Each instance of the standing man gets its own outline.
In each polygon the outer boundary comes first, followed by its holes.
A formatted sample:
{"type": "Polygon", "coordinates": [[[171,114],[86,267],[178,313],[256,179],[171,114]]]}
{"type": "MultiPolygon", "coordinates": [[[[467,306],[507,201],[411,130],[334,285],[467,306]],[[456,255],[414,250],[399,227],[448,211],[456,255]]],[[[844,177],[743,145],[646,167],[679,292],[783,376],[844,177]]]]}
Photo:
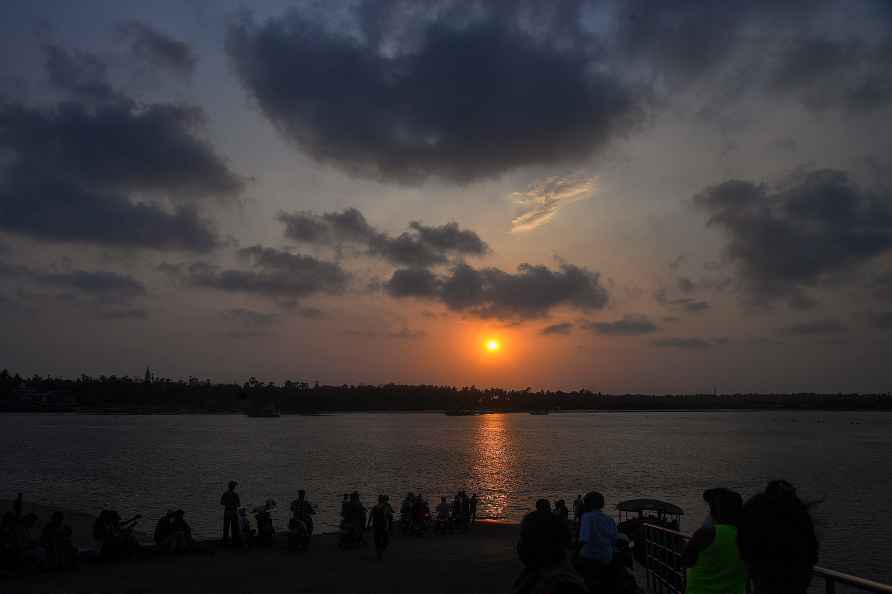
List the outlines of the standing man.
{"type": "Polygon", "coordinates": [[[232,537],[232,544],[237,547],[241,545],[240,529],[238,515],[238,509],[240,505],[239,495],[234,491],[238,483],[232,480],[228,484],[228,489],[221,497],[220,503],[224,508],[223,544],[226,545],[230,544],[230,530],[232,537]]]}
{"type": "Polygon", "coordinates": [[[605,504],[604,496],[598,492],[590,492],[583,499],[583,512],[580,523],[578,569],[582,575],[589,590],[593,592],[603,589],[605,584],[609,584],[612,578],[611,569],[617,537],[617,528],[615,522],[602,511],[605,504]]]}
{"type": "Polygon", "coordinates": [[[384,495],[380,495],[378,499],[378,503],[372,508],[369,519],[369,523],[373,530],[373,533],[376,556],[379,561],[382,559],[384,550],[386,549],[389,543],[389,538],[392,515],[392,509],[387,502],[384,495]]]}

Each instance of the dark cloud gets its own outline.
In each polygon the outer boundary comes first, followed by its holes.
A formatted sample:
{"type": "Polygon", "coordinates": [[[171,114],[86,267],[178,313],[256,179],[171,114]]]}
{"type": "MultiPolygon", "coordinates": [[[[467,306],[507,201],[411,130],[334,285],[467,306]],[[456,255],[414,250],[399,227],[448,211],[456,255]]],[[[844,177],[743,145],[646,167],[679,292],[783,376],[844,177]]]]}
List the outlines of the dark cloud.
{"type": "Polygon", "coordinates": [[[780,333],[789,336],[811,336],[834,335],[842,334],[847,332],[847,328],[840,322],[834,319],[823,319],[794,324],[780,330],[780,333]]]}
{"type": "Polygon", "coordinates": [[[855,38],[841,39],[808,35],[795,39],[782,48],[769,87],[774,92],[797,96],[806,107],[819,111],[838,108],[854,112],[867,112],[887,108],[892,97],[892,36],[886,36],[877,43],[855,38]]]}
{"type": "Polygon", "coordinates": [[[194,263],[188,266],[164,265],[164,271],[195,286],[218,289],[223,291],[255,294],[282,300],[297,300],[317,294],[339,294],[345,292],[351,276],[337,264],[302,255],[257,245],[239,250],[239,254],[250,263],[251,269],[224,269],[202,262],[194,263]]]}
{"type": "Polygon", "coordinates": [[[49,81],[55,88],[65,93],[70,97],[77,100],[85,101],[91,104],[126,101],[125,97],[119,94],[109,83],[106,63],[93,53],[76,50],[70,50],[48,43],[44,48],[46,62],[45,64],[49,81]]]}
{"type": "Polygon", "coordinates": [[[796,173],[777,186],[733,180],[709,188],[694,198],[694,203],[709,215],[708,225],[720,228],[727,236],[726,257],[737,265],[748,286],[750,298],[757,303],[765,303],[777,298],[796,299],[802,290],[831,280],[831,275],[854,270],[892,248],[892,195],[860,188],[843,171],[819,170],[796,173]]]}
{"type": "Polygon", "coordinates": [[[690,338],[681,338],[675,337],[664,339],[655,340],[651,343],[656,347],[667,348],[672,348],[690,350],[708,350],[714,343],[703,339],[694,337],[690,338]]]}
{"type": "Polygon", "coordinates": [[[16,283],[20,288],[24,285],[48,287],[62,291],[66,299],[73,299],[77,296],[83,296],[101,304],[111,305],[115,304],[120,305],[147,295],[147,290],[144,284],[130,275],[111,271],[90,271],[78,269],[70,270],[44,270],[0,261],[0,279],[6,283],[16,283]]]}
{"type": "Polygon", "coordinates": [[[242,190],[243,182],[198,134],[203,125],[203,114],[199,108],[164,104],[138,104],[116,94],[105,84],[103,65],[94,55],[70,55],[58,48],[48,48],[48,66],[53,82],[73,99],[45,109],[0,101],[0,151],[7,153],[0,171],[0,229],[42,239],[149,248],[207,251],[220,242],[214,230],[190,202],[197,198],[233,196],[242,190]],[[161,204],[172,201],[174,206],[168,209],[161,204]]]}
{"type": "Polygon", "coordinates": [[[340,249],[347,245],[358,246],[367,255],[379,257],[399,266],[424,267],[448,263],[450,255],[479,256],[490,252],[487,244],[473,231],[461,228],[454,222],[436,227],[426,226],[417,221],[410,223],[409,230],[395,237],[378,230],[368,223],[363,214],[354,207],[340,212],[317,214],[307,212],[279,213],[278,220],[285,224],[285,234],[287,238],[304,243],[331,246],[340,249]]]}
{"type": "Polygon", "coordinates": [[[567,335],[571,333],[573,328],[573,324],[569,322],[564,322],[546,326],[540,330],[540,334],[545,336],[552,335],[567,335]]]}
{"type": "Polygon", "coordinates": [[[683,293],[689,293],[693,292],[696,288],[695,283],[691,279],[684,277],[679,277],[676,282],[678,289],[683,293]]]}
{"type": "Polygon", "coordinates": [[[168,70],[184,78],[190,78],[194,71],[197,59],[188,44],[170,37],[139,21],[129,21],[121,24],[118,28],[119,33],[129,41],[132,54],[156,67],[168,70]]]}
{"type": "Polygon", "coordinates": [[[710,306],[709,302],[705,301],[693,301],[682,306],[684,310],[690,313],[700,313],[707,310],[710,306]]]}
{"type": "Polygon", "coordinates": [[[149,317],[146,309],[135,307],[133,308],[116,308],[103,311],[99,313],[98,318],[105,320],[145,320],[149,317]]]}
{"type": "Polygon", "coordinates": [[[418,330],[411,330],[407,328],[402,328],[401,330],[388,332],[385,337],[402,340],[413,340],[425,337],[427,335],[426,332],[418,330]]]}
{"type": "Polygon", "coordinates": [[[632,336],[652,333],[658,330],[657,326],[646,316],[637,314],[629,314],[619,320],[611,322],[597,322],[587,321],[582,324],[582,328],[598,334],[605,335],[632,336]]]}
{"type": "Polygon", "coordinates": [[[875,329],[883,330],[885,331],[892,330],[892,311],[885,311],[881,312],[871,312],[868,316],[868,322],[869,326],[875,329]]]}
{"type": "Polygon", "coordinates": [[[33,277],[35,281],[67,289],[74,289],[85,294],[106,299],[116,299],[125,300],[143,296],[147,293],[143,283],[126,274],[107,271],[93,271],[75,270],[67,272],[35,273],[33,277]]]}
{"type": "Polygon", "coordinates": [[[586,311],[604,308],[608,301],[608,292],[600,283],[599,274],[570,264],[561,264],[559,270],[552,270],[544,266],[522,264],[514,274],[494,268],[476,269],[464,263],[455,266],[448,274],[438,275],[424,269],[397,269],[383,287],[393,297],[415,297],[439,300],[452,310],[469,313],[483,318],[526,319],[542,317],[555,307],[567,306],[586,311]]]}
{"type": "Polygon", "coordinates": [[[226,38],[226,50],[247,92],[279,130],[313,158],[334,165],[351,174],[404,183],[419,183],[430,176],[459,183],[489,178],[520,167],[579,161],[602,149],[611,139],[631,129],[642,117],[637,97],[599,61],[604,54],[582,36],[555,32],[575,20],[567,18],[537,19],[532,27],[520,27],[507,3],[483,2],[472,7],[455,3],[454,10],[440,10],[428,4],[418,18],[397,18],[413,8],[405,3],[391,13],[370,3],[356,13],[345,13],[349,22],[342,26],[296,11],[258,23],[248,15],[230,24],[226,38]],[[368,32],[386,29],[397,20],[408,30],[388,36],[388,44],[375,45],[381,35],[368,32]]]}
{"type": "Polygon", "coordinates": [[[263,312],[245,308],[232,308],[221,312],[222,317],[227,320],[247,327],[256,328],[268,328],[274,324],[279,318],[279,314],[273,313],[263,312]]]}

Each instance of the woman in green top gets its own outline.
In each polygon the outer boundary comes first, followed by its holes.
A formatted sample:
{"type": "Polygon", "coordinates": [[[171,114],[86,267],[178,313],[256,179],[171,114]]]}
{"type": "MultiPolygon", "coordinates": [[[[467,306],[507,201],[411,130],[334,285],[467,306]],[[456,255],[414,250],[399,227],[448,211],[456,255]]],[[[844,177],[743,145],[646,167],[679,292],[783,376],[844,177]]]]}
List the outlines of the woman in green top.
{"type": "Polygon", "coordinates": [[[743,594],[746,586],[746,575],[737,544],[737,523],[742,507],[742,497],[735,492],[725,489],[713,489],[704,493],[704,499],[709,503],[711,523],[697,530],[690,539],[681,559],[681,563],[688,568],[686,594],[743,594]]]}

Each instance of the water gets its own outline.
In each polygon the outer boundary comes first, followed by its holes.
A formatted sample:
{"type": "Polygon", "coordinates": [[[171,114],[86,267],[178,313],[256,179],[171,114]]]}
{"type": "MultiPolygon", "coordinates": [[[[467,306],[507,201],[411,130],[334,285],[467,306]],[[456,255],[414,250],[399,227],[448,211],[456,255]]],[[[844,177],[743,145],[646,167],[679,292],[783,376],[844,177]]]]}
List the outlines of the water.
{"type": "Polygon", "coordinates": [[[407,491],[421,492],[432,499],[464,488],[480,495],[480,516],[518,521],[538,497],[565,498],[569,506],[575,495],[594,488],[605,493],[610,510],[621,499],[650,496],[673,502],[687,511],[682,528],[694,530],[707,512],[699,495],[707,488],[720,485],[736,489],[746,497],[763,487],[768,480],[782,477],[796,484],[804,498],[823,501],[815,511],[822,543],[821,565],[892,583],[892,516],[888,515],[892,483],[892,413],[760,412],[570,413],[535,416],[524,414],[451,417],[440,414],[349,414],[264,419],[214,415],[162,416],[0,415],[0,471],[6,499],[23,490],[30,499],[94,513],[104,506],[116,507],[125,517],[139,511],[146,517],[140,527],[150,533],[156,519],[168,508],[183,507],[198,537],[217,537],[221,522],[220,497],[229,479],[239,480],[242,504],[258,504],[270,497],[280,503],[275,515],[278,526],[285,525],[288,505],[301,487],[319,507],[318,525],[323,529],[335,528],[341,493],[359,489],[368,505],[378,493],[389,493],[396,507],[407,491]]]}

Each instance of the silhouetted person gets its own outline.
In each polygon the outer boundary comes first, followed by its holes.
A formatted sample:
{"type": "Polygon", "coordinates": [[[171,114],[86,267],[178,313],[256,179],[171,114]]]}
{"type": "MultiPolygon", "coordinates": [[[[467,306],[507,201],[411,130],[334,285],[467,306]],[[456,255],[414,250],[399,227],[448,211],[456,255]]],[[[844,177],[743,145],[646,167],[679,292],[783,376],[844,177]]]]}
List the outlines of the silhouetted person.
{"type": "Polygon", "coordinates": [[[181,535],[183,544],[185,549],[188,550],[194,547],[195,541],[193,540],[191,527],[185,519],[185,514],[183,509],[177,509],[174,514],[172,525],[175,534],[181,535]]]}
{"type": "Polygon", "coordinates": [[[808,506],[797,496],[795,488],[787,481],[772,481],[765,491],[750,498],[743,506],[738,531],[738,541],[741,557],[750,579],[753,594],[805,594],[808,589],[812,575],[812,569],[818,560],[819,547],[808,506]]]}
{"type": "Polygon", "coordinates": [[[564,500],[562,499],[555,502],[554,512],[555,516],[562,522],[569,527],[569,510],[566,505],[564,500]]]}
{"type": "Polygon", "coordinates": [[[696,530],[687,544],[680,561],[683,566],[688,568],[686,594],[741,594],[745,591],[746,577],[737,544],[738,524],[742,507],[742,498],[738,493],[725,489],[710,489],[703,494],[710,511],[708,524],[696,530]]]}
{"type": "Polygon", "coordinates": [[[118,513],[113,510],[106,509],[101,511],[94,524],[93,535],[99,545],[100,555],[105,559],[116,559],[135,552],[140,548],[133,535],[133,530],[136,523],[142,516],[138,514],[129,520],[123,521],[118,513]]]}
{"type": "Polygon", "coordinates": [[[308,535],[311,536],[314,530],[314,525],[312,517],[316,512],[311,503],[307,501],[305,491],[302,489],[298,491],[298,498],[292,502],[291,509],[293,516],[296,520],[303,522],[306,528],[308,535]]]}
{"type": "Polygon", "coordinates": [[[377,560],[381,560],[384,552],[389,543],[390,528],[392,519],[392,510],[390,506],[387,502],[385,496],[379,495],[378,502],[372,509],[369,518],[369,524],[373,531],[373,538],[377,560]]]}
{"type": "Polygon", "coordinates": [[[234,491],[237,485],[237,481],[229,481],[227,490],[221,497],[220,503],[224,508],[223,544],[226,545],[230,544],[230,532],[231,534],[231,544],[235,546],[241,546],[240,524],[238,517],[238,509],[240,506],[240,500],[238,494],[234,491]]]}
{"type": "Polygon", "coordinates": [[[574,570],[567,559],[567,549],[570,542],[570,536],[566,526],[561,523],[552,513],[538,509],[526,515],[521,524],[521,532],[516,548],[518,556],[525,568],[516,580],[512,590],[514,594],[584,594],[588,592],[582,579],[574,570]]]}
{"type": "Polygon", "coordinates": [[[451,519],[450,515],[451,511],[451,507],[445,496],[441,496],[441,501],[436,508],[436,522],[438,531],[442,532],[451,531],[451,519]]]}
{"type": "Polygon", "coordinates": [[[156,524],[153,537],[155,544],[159,551],[165,552],[169,552],[176,549],[175,537],[173,532],[172,523],[174,511],[170,509],[165,515],[160,518],[156,524]]]}
{"type": "Polygon", "coordinates": [[[61,512],[57,511],[52,514],[51,519],[44,527],[41,538],[41,542],[46,552],[47,566],[51,569],[64,569],[77,566],[77,551],[72,542],[72,532],[70,526],[64,524],[64,518],[61,512]]]}
{"type": "Polygon", "coordinates": [[[402,502],[400,509],[400,521],[401,529],[404,534],[409,532],[413,523],[415,502],[415,498],[413,493],[409,492],[402,502]]]}
{"type": "Polygon", "coordinates": [[[612,563],[614,555],[614,549],[617,538],[617,528],[614,520],[602,512],[605,503],[603,495],[597,492],[590,492],[583,498],[583,506],[584,512],[581,518],[579,539],[578,568],[584,579],[589,590],[594,592],[602,589],[602,584],[610,582],[612,577],[612,563]]]}
{"type": "Polygon", "coordinates": [[[476,494],[472,494],[469,502],[470,510],[470,521],[473,523],[477,518],[477,509],[479,500],[476,494]]]}
{"type": "Polygon", "coordinates": [[[535,507],[537,511],[545,513],[552,513],[551,505],[548,499],[541,498],[536,501],[535,507]]]}

